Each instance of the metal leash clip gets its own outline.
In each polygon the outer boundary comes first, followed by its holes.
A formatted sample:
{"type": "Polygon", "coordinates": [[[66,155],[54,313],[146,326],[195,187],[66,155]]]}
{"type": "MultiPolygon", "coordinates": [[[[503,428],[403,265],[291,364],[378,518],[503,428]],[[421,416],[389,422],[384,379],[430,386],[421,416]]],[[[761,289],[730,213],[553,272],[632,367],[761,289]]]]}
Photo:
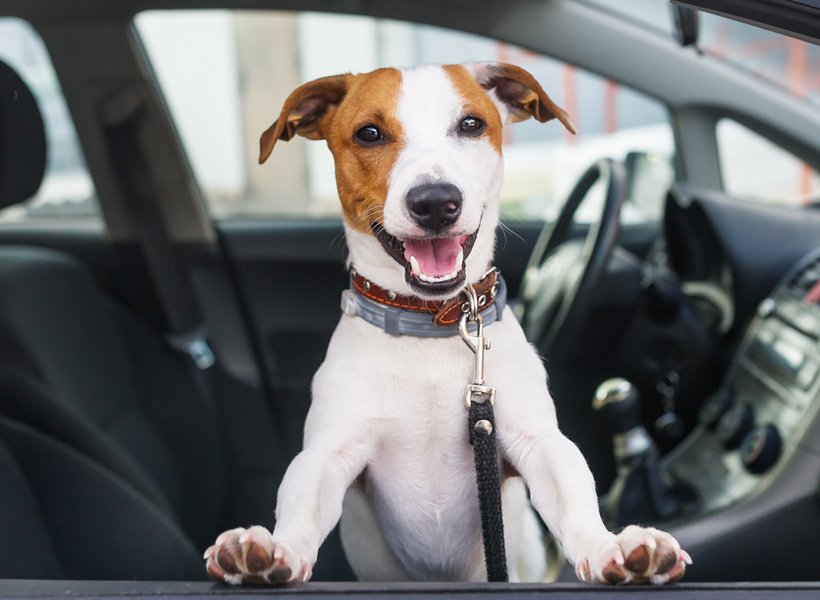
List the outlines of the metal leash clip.
{"type": "Polygon", "coordinates": [[[488,400],[493,406],[496,392],[495,387],[484,385],[484,351],[490,349],[490,340],[483,335],[483,320],[479,312],[479,304],[476,292],[472,285],[468,285],[465,289],[469,306],[462,316],[459,322],[459,332],[462,339],[474,354],[475,359],[474,368],[474,375],[472,383],[468,384],[465,390],[465,405],[468,409],[472,402],[482,403],[488,400]],[[468,329],[468,323],[476,323],[476,329],[475,334],[471,334],[468,329]]]}

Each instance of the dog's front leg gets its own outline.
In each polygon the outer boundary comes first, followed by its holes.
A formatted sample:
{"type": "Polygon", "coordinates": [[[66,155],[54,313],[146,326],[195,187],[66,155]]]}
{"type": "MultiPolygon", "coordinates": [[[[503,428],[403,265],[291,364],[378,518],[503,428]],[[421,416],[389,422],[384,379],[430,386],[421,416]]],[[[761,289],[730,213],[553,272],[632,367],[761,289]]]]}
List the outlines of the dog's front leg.
{"type": "Polygon", "coordinates": [[[645,582],[661,584],[680,579],[690,559],[671,535],[653,528],[628,527],[616,536],[606,529],[601,519],[592,475],[579,449],[558,430],[551,407],[545,411],[543,406],[534,409],[543,418],[508,418],[499,423],[500,441],[506,457],[524,478],[530,489],[532,503],[561,544],[569,561],[575,566],[577,575],[581,580],[604,583],[645,582]]]}
{"type": "Polygon", "coordinates": [[[339,520],[345,492],[366,465],[371,454],[372,441],[363,419],[329,405],[325,411],[319,408],[322,404],[314,402],[306,424],[304,450],[290,463],[279,489],[276,512],[276,524],[273,533],[260,526],[233,529],[222,533],[206,552],[207,570],[211,578],[231,584],[254,583],[283,583],[309,580],[321,543],[339,520]]]}

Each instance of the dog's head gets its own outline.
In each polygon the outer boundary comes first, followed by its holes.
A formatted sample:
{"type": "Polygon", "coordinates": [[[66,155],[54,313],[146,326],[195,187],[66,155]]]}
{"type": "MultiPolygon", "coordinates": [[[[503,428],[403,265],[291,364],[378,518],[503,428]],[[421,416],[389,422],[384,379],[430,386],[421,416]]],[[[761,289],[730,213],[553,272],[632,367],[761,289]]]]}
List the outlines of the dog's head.
{"type": "Polygon", "coordinates": [[[498,217],[498,201],[502,179],[502,126],[532,117],[542,122],[557,118],[574,134],[574,128],[564,111],[551,100],[530,73],[518,67],[495,62],[460,65],[426,66],[407,69],[384,68],[360,75],[347,74],[321,78],[302,85],[288,97],[277,121],[260,136],[260,164],[266,160],[278,140],[288,140],[297,134],[310,139],[325,139],[334,157],[337,186],[343,210],[351,262],[361,274],[383,288],[431,299],[451,298],[467,283],[478,281],[491,263],[498,217]]]}

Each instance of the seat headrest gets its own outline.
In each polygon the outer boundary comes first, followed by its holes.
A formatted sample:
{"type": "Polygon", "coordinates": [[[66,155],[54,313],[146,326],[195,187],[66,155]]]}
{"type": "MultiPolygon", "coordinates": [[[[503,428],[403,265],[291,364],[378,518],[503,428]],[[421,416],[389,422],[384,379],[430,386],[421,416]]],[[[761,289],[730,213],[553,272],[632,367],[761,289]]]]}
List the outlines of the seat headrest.
{"type": "Polygon", "coordinates": [[[46,163],[46,143],[44,127],[40,111],[35,99],[28,87],[11,67],[0,60],[0,208],[4,208],[21,202],[33,196],[41,185],[46,163]]]}

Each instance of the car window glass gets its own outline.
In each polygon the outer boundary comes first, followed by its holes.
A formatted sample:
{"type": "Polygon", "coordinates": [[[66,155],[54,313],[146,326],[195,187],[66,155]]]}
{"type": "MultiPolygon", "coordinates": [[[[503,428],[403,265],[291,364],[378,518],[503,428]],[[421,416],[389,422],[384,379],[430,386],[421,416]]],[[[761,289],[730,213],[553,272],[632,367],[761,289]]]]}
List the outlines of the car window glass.
{"type": "MultiPolygon", "coordinates": [[[[705,11],[698,11],[699,28],[698,47],[700,51],[737,69],[753,75],[806,102],[820,104],[820,82],[817,77],[817,66],[820,59],[820,46],[793,37],[727,18],[705,11]]],[[[609,0],[578,0],[595,7],[599,11],[618,16],[651,32],[662,34],[671,43],[675,43],[673,21],[669,2],[654,0],[623,0],[616,2],[609,0]]]]}
{"type": "Polygon", "coordinates": [[[619,16],[625,19],[644,27],[648,30],[660,33],[670,38],[674,35],[674,29],[668,2],[660,2],[656,0],[621,0],[617,3],[610,0],[579,0],[580,2],[593,6],[599,11],[619,16]]]}
{"type": "MultiPolygon", "coordinates": [[[[608,156],[623,160],[629,152],[647,153],[668,164],[675,147],[664,105],[582,69],[486,38],[445,29],[367,17],[266,11],[149,11],[136,18],[137,29],[212,215],[217,218],[270,216],[325,217],[339,214],[332,158],[324,143],[309,142],[301,138],[277,145],[273,157],[261,168],[257,163],[259,134],[274,121],[285,98],[298,85],[313,78],[343,72],[363,72],[382,66],[489,60],[516,63],[532,72],[556,102],[568,110],[580,133],[571,137],[556,121],[544,125],[531,120],[508,127],[504,142],[506,173],[502,196],[503,216],[519,219],[539,219],[553,215],[581,173],[597,158],[608,156]]],[[[634,204],[627,214],[639,219],[658,213],[663,192],[643,203],[648,213],[634,204]]],[[[580,219],[592,220],[597,207],[591,201],[580,213],[580,219]]]]}
{"type": "Polygon", "coordinates": [[[700,12],[701,24],[700,47],[703,52],[751,74],[779,91],[816,106],[820,103],[820,85],[817,78],[817,66],[820,59],[820,47],[784,34],[779,33],[705,12],[700,12]]]}
{"type": "Polygon", "coordinates": [[[4,61],[25,81],[38,102],[44,123],[47,141],[47,164],[43,181],[36,195],[24,203],[0,210],[0,225],[27,224],[57,222],[61,225],[74,224],[96,224],[100,223],[94,186],[87,169],[74,126],[50,59],[41,38],[28,22],[15,18],[0,18],[0,60],[4,61]]]}
{"type": "Polygon", "coordinates": [[[817,171],[784,149],[757,133],[731,119],[725,118],[718,121],[717,136],[721,171],[724,188],[730,195],[750,198],[762,202],[802,206],[817,202],[820,198],[820,176],[817,171]]]}

